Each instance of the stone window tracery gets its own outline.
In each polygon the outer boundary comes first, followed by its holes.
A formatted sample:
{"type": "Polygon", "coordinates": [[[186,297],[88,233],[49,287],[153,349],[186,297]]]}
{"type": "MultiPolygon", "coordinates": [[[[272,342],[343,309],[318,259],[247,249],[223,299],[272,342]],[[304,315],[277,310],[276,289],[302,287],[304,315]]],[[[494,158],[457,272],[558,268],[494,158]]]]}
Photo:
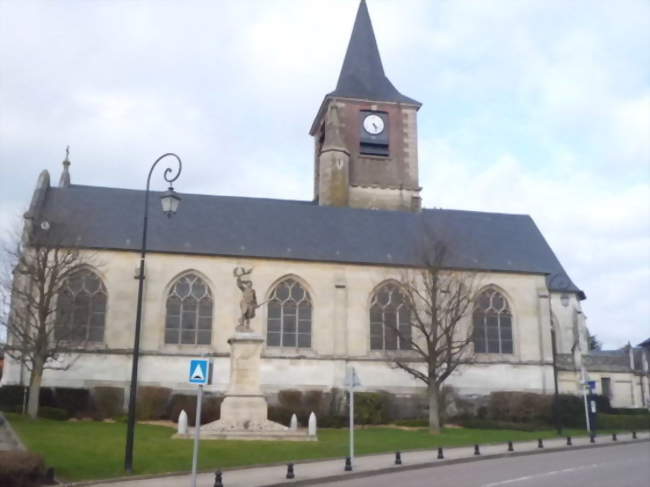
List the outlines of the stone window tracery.
{"type": "Polygon", "coordinates": [[[396,283],[387,283],[380,287],[373,296],[370,309],[370,350],[407,350],[411,348],[411,329],[408,309],[405,304],[405,300],[396,283]]]}
{"type": "Polygon", "coordinates": [[[267,345],[272,346],[306,348],[311,348],[312,308],[312,302],[308,291],[296,280],[288,277],[276,285],[272,292],[268,303],[267,326],[267,345]]]}
{"type": "Polygon", "coordinates": [[[58,297],[56,314],[55,339],[73,342],[91,342],[100,343],[104,341],[104,334],[107,294],[106,289],[100,277],[89,269],[81,269],[73,274],[66,280],[58,297]]]}
{"type": "Polygon", "coordinates": [[[211,344],[213,298],[209,286],[196,273],[188,273],[177,280],[169,292],[166,304],[165,343],[170,344],[207,345],[211,344]]]}
{"type": "Polygon", "coordinates": [[[513,354],[512,324],[512,315],[506,298],[499,292],[493,289],[489,289],[480,294],[473,313],[474,339],[474,350],[478,353],[490,353],[513,354]]]}

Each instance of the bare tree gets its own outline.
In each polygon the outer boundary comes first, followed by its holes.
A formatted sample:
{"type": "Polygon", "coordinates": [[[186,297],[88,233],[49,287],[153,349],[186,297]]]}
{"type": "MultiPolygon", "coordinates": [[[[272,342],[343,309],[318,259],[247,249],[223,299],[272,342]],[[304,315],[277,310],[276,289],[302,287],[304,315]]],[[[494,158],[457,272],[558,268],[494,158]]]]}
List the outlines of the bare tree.
{"type": "Polygon", "coordinates": [[[474,272],[445,269],[445,265],[448,249],[444,243],[436,241],[423,253],[423,263],[420,268],[404,272],[399,284],[403,305],[406,312],[401,324],[385,325],[393,333],[397,334],[401,344],[400,348],[410,349],[415,356],[398,352],[393,357],[394,365],[427,385],[427,390],[429,409],[429,430],[436,433],[440,431],[441,389],[444,382],[461,364],[473,361],[473,327],[469,316],[475,300],[477,278],[474,272]],[[409,326],[404,326],[404,319],[409,326]]]}
{"type": "Polygon", "coordinates": [[[12,271],[5,271],[0,287],[2,295],[10,298],[9,309],[0,315],[1,325],[6,329],[7,339],[4,352],[11,358],[24,365],[30,374],[29,382],[28,415],[34,419],[38,413],[40,386],[45,369],[67,370],[76,359],[74,352],[85,345],[87,337],[83,329],[72,326],[69,320],[73,303],[68,299],[64,299],[66,287],[90,261],[89,257],[75,248],[41,243],[32,238],[28,244],[26,238],[16,237],[4,247],[2,260],[12,271]]]}

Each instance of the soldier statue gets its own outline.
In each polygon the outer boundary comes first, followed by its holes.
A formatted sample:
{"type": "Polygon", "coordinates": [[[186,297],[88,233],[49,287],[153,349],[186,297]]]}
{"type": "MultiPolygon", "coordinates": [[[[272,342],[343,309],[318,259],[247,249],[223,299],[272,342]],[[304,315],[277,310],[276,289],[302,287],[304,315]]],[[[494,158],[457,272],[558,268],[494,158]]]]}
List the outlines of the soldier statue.
{"type": "Polygon", "coordinates": [[[244,332],[251,332],[250,324],[250,320],[255,317],[255,311],[258,306],[255,291],[251,280],[244,277],[251,275],[253,268],[246,270],[242,267],[236,267],[233,272],[233,274],[237,280],[237,285],[242,293],[240,304],[241,315],[239,319],[239,324],[236,329],[237,331],[244,332]]]}

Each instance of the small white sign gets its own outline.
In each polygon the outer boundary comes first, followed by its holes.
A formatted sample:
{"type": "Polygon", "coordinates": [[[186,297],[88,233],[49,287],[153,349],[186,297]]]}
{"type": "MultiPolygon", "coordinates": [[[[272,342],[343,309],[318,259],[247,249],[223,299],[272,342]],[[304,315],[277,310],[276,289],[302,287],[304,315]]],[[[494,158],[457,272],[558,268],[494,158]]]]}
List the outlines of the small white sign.
{"type": "Polygon", "coordinates": [[[353,388],[360,387],[361,383],[359,378],[354,367],[350,366],[346,371],[345,386],[349,388],[353,388]]]}

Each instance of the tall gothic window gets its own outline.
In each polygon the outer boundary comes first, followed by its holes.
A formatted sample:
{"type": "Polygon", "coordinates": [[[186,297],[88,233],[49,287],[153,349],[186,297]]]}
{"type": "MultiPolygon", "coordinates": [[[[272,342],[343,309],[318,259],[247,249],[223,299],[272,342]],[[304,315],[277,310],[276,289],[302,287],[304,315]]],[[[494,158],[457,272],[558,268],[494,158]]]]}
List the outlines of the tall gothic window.
{"type": "Polygon", "coordinates": [[[408,309],[405,304],[404,296],[400,291],[398,285],[394,283],[386,283],[379,288],[373,296],[370,309],[370,344],[371,350],[407,350],[411,348],[411,329],[408,309]]]}
{"type": "Polygon", "coordinates": [[[493,289],[488,289],[480,295],[473,313],[474,337],[474,344],[475,352],[480,353],[496,353],[509,354],[513,353],[512,324],[512,315],[506,298],[499,292],[493,289]]]}
{"type": "Polygon", "coordinates": [[[205,282],[197,275],[193,273],[188,273],[179,278],[172,287],[168,296],[166,308],[165,339],[165,344],[210,345],[211,341],[213,300],[211,291],[205,282]]]}
{"type": "Polygon", "coordinates": [[[74,342],[103,342],[107,296],[106,289],[100,277],[92,271],[84,268],[72,274],[63,285],[57,301],[56,324],[54,332],[56,339],[74,342]]]}
{"type": "Polygon", "coordinates": [[[310,295],[299,282],[291,278],[287,278],[276,285],[271,294],[268,304],[267,339],[267,345],[272,346],[307,348],[311,347],[312,305],[310,295]]]}

